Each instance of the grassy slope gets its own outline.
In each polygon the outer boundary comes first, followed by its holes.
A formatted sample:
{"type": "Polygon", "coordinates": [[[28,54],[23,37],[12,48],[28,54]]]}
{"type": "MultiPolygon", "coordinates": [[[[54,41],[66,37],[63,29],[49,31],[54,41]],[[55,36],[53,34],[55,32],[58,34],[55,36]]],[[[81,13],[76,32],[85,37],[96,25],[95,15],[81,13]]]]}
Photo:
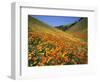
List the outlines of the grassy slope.
{"type": "Polygon", "coordinates": [[[28,26],[28,27],[29,32],[41,32],[51,34],[59,38],[64,38],[62,37],[67,38],[73,41],[80,41],[80,39],[74,37],[68,33],[62,32],[64,31],[59,30],[56,28],[50,26],[44,23],[43,22],[31,17],[30,15],[28,21],[29,21],[28,26]]]}
{"type": "Polygon", "coordinates": [[[88,27],[87,23],[87,21],[88,23],[87,18],[82,19],[80,22],[79,22],[70,28],[71,29],[66,30],[67,33],[74,34],[72,35],[78,38],[81,38],[81,40],[86,41],[87,41],[87,28],[88,30],[87,25],[88,27]]]}
{"type": "Polygon", "coordinates": [[[70,28],[68,31],[73,32],[85,32],[83,31],[87,29],[87,19],[85,18],[83,19],[79,22],[70,28]]]}

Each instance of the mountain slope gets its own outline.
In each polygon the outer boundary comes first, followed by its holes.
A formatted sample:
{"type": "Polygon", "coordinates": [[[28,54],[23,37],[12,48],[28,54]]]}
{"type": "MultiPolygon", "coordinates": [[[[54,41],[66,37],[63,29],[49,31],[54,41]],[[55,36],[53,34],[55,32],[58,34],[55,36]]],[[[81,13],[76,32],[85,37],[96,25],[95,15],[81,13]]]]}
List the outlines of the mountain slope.
{"type": "Polygon", "coordinates": [[[69,29],[71,28],[69,27],[71,27],[77,23],[78,22],[73,22],[73,23],[62,25],[54,27],[63,31],[65,31],[69,29]]]}
{"type": "Polygon", "coordinates": [[[56,28],[50,26],[41,21],[34,18],[30,16],[28,18],[28,23],[29,21],[28,26],[28,31],[31,32],[38,32],[47,33],[55,36],[59,38],[63,37],[71,39],[73,41],[79,41],[79,39],[74,37],[71,35],[60,30],[59,30],[56,28]]]}
{"type": "Polygon", "coordinates": [[[85,32],[83,31],[87,29],[87,21],[88,23],[87,18],[83,18],[82,20],[78,22],[74,25],[70,27],[71,28],[66,31],[75,32],[85,32]]]}
{"type": "Polygon", "coordinates": [[[66,31],[66,32],[71,34],[76,37],[79,38],[84,41],[87,41],[87,38],[88,34],[87,36],[88,32],[88,19],[86,18],[84,18],[82,19],[74,25],[72,26],[67,30],[66,31]]]}
{"type": "MultiPolygon", "coordinates": [[[[28,29],[29,31],[33,31],[37,28],[37,30],[39,26],[40,27],[42,26],[43,28],[46,27],[47,28],[48,27],[52,27],[46,24],[41,21],[37,20],[37,19],[32,17],[32,16],[29,15],[28,18],[28,29]],[[33,29],[33,27],[34,27],[34,28],[33,29]],[[35,27],[36,27],[36,28],[35,28],[35,27]]],[[[42,28],[40,28],[40,29],[41,29],[42,28]]]]}
{"type": "Polygon", "coordinates": [[[57,26],[54,28],[56,28],[65,32],[71,35],[75,38],[75,37],[78,38],[83,41],[87,41],[88,27],[88,19],[84,17],[85,18],[81,17],[83,18],[79,18],[81,19],[77,21],[69,24],[57,26]]]}

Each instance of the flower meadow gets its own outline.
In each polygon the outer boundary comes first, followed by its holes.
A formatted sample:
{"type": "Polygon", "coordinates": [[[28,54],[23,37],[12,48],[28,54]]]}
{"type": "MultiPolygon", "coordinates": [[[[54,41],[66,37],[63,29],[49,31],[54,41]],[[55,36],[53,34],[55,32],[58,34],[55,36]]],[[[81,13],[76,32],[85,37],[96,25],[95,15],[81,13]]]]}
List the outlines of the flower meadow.
{"type": "Polygon", "coordinates": [[[72,26],[68,27],[70,25],[65,25],[54,27],[51,26],[46,23],[43,22],[29,15],[28,18],[28,65],[29,67],[38,66],[45,66],[62,65],[73,65],[88,64],[88,36],[87,31],[88,33],[87,26],[87,18],[79,18],[82,20],[80,20],[74,24],[73,23],[69,24],[72,26]]]}
{"type": "Polygon", "coordinates": [[[87,43],[85,42],[73,41],[67,38],[65,38],[58,36],[58,37],[51,34],[46,33],[34,32],[29,32],[28,45],[28,52],[29,50],[28,55],[28,66],[32,67],[33,66],[39,66],[54,65],[65,65],[80,64],[87,64],[88,60],[87,59],[87,43]]]}

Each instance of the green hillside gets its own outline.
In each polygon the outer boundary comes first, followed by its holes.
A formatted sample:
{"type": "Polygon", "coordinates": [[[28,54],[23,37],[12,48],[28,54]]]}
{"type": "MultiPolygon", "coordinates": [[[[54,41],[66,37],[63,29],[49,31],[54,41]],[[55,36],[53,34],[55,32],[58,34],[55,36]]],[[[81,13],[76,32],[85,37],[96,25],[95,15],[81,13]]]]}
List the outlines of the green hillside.
{"type": "MultiPolygon", "coordinates": [[[[32,17],[32,16],[29,15],[28,18],[28,30],[31,31],[37,31],[35,29],[37,28],[38,30],[38,27],[42,27],[41,26],[44,28],[45,26],[47,28],[48,27],[52,27],[46,24],[41,21],[37,20],[37,19],[32,17]],[[34,27],[34,28],[33,29],[33,27],[34,27]],[[36,28],[35,28],[35,27],[36,27],[36,28]]],[[[39,30],[40,29],[42,28],[39,28],[39,30]]]]}
{"type": "Polygon", "coordinates": [[[74,25],[71,27],[69,27],[71,28],[66,31],[75,32],[84,32],[84,29],[86,31],[88,25],[86,24],[88,23],[87,18],[86,18],[82,19],[82,20],[78,22],[74,25]]]}
{"type": "Polygon", "coordinates": [[[78,40],[79,42],[79,39],[74,37],[68,33],[62,32],[64,31],[58,30],[58,29],[51,26],[39,20],[37,20],[37,19],[30,16],[28,18],[28,31],[31,32],[36,32],[47,33],[55,36],[59,38],[63,37],[68,38],[74,41],[78,40]]]}
{"type": "Polygon", "coordinates": [[[78,38],[81,38],[81,40],[86,41],[87,41],[87,38],[88,34],[87,36],[88,32],[88,19],[86,18],[84,18],[78,22],[74,25],[72,26],[67,30],[65,31],[68,33],[69,33],[78,38]]]}
{"type": "Polygon", "coordinates": [[[79,19],[81,20],[77,21],[76,21],[72,23],[67,24],[54,27],[65,32],[71,35],[75,38],[75,37],[81,40],[82,41],[87,41],[88,27],[88,19],[86,17],[83,18],[83,17],[79,19]]]}

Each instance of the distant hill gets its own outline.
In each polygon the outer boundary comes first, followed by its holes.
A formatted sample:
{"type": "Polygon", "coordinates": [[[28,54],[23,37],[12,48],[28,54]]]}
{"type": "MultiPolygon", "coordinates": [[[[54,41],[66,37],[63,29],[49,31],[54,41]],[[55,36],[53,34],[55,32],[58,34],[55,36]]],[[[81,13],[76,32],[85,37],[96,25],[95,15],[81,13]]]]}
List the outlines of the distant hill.
{"type": "Polygon", "coordinates": [[[58,26],[56,26],[54,27],[63,31],[69,30],[72,31],[73,29],[73,31],[77,30],[75,31],[80,31],[81,28],[81,30],[87,28],[87,18],[83,18],[82,16],[79,20],[72,23],[67,24],[58,26]]]}
{"type": "Polygon", "coordinates": [[[87,28],[88,24],[87,26],[88,21],[87,18],[84,18],[82,19],[78,22],[74,24],[74,25],[69,28],[71,29],[68,29],[68,31],[73,32],[83,32],[87,30],[87,28]]]}
{"type": "Polygon", "coordinates": [[[65,31],[69,29],[70,29],[70,27],[74,26],[77,22],[78,21],[68,24],[57,26],[54,27],[63,31],[65,31]]]}
{"type": "Polygon", "coordinates": [[[88,19],[84,17],[85,18],[80,18],[80,20],[72,23],[70,24],[62,25],[60,26],[56,26],[56,28],[61,30],[74,36],[75,37],[79,38],[84,41],[87,41],[87,37],[88,23],[88,19]]]}
{"type": "Polygon", "coordinates": [[[88,19],[86,18],[84,18],[82,19],[74,25],[69,28],[71,29],[66,30],[66,32],[71,34],[76,37],[82,39],[80,40],[87,41],[88,39],[88,19]]]}

